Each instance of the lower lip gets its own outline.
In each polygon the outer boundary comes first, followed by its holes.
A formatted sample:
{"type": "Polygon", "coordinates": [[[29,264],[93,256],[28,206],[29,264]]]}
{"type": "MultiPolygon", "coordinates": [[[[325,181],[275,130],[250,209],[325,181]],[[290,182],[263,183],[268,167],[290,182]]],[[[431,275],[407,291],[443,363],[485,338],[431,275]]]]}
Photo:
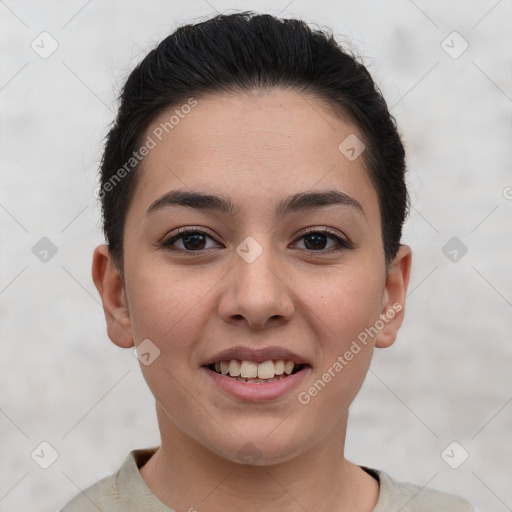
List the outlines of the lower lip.
{"type": "Polygon", "coordinates": [[[254,401],[265,401],[277,399],[299,385],[311,369],[310,367],[304,367],[303,369],[280,380],[266,383],[250,383],[242,382],[230,377],[215,372],[206,367],[200,368],[207,373],[205,374],[218,386],[230,395],[243,400],[254,401]]]}

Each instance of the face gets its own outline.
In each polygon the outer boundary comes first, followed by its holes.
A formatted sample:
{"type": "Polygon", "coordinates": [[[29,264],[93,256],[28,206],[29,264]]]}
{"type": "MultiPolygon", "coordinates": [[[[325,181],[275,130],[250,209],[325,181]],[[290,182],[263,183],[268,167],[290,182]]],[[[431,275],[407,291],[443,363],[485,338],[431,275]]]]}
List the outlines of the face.
{"type": "MultiPolygon", "coordinates": [[[[213,95],[197,100],[197,105],[160,139],[146,157],[127,216],[124,235],[124,289],[116,300],[118,277],[109,260],[102,263],[98,248],[95,258],[96,271],[93,274],[110,316],[109,337],[120,346],[141,345],[141,351],[148,354],[140,367],[160,409],[160,428],[178,429],[203,448],[236,462],[248,446],[257,453],[258,464],[285,461],[313,448],[322,441],[345,430],[348,408],[361,386],[371,360],[373,347],[392,344],[404,312],[400,310],[407,287],[409,255],[404,247],[390,268],[386,268],[381,236],[381,222],[377,195],[365,168],[363,157],[349,159],[337,147],[350,135],[363,139],[359,129],[329,111],[325,104],[314,97],[282,89],[245,95],[213,95]],[[258,369],[258,363],[281,360],[295,362],[294,370],[301,370],[272,382],[242,382],[205,365],[221,361],[246,361],[242,363],[242,375],[258,369]],[[220,196],[222,201],[186,201],[172,193],[181,192],[220,196]]],[[[145,137],[169,119],[175,108],[155,119],[145,137]]],[[[259,365],[261,377],[270,369],[279,372],[280,363],[259,365]]],[[[239,364],[228,366],[235,374],[239,364]]]]}

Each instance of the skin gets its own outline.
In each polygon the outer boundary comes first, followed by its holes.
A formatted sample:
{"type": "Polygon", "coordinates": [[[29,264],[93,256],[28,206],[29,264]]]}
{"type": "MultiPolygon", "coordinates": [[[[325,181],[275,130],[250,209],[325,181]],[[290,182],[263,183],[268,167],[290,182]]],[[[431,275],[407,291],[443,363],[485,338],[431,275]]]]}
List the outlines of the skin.
{"type": "MultiPolygon", "coordinates": [[[[371,512],[378,500],[379,482],[343,456],[349,407],[364,381],[374,349],[391,346],[404,317],[402,308],[306,406],[298,402],[297,393],[308,389],[346,351],[361,332],[372,325],[395,304],[404,305],[411,267],[411,250],[403,245],[391,265],[385,265],[377,194],[369,178],[362,156],[350,162],[337,148],[350,133],[364,139],[356,127],[332,113],[320,99],[288,90],[275,90],[235,95],[210,95],[198,99],[198,105],[148,154],[126,218],[124,246],[124,276],[116,269],[104,244],[94,250],[93,279],[103,301],[109,338],[118,346],[128,348],[150,339],[161,350],[159,358],[141,370],[155,398],[162,446],[140,470],[142,478],[161,501],[175,510],[239,511],[342,511],[371,512]],[[209,382],[200,369],[205,360],[221,350],[237,345],[253,347],[284,346],[305,357],[313,367],[300,387],[275,400],[256,404],[228,396],[209,382]],[[230,197],[240,211],[234,216],[173,206],[145,215],[149,206],[166,192],[177,189],[191,189],[230,197]],[[338,189],[361,203],[364,215],[352,207],[338,205],[293,213],[279,220],[273,216],[276,202],[295,192],[338,189]],[[202,245],[186,244],[180,239],[173,245],[182,252],[162,248],[159,242],[171,238],[177,228],[190,226],[209,232],[202,245]],[[326,237],[317,244],[301,232],[306,228],[332,227],[338,236],[348,238],[356,247],[336,251],[336,241],[326,237]],[[264,252],[249,264],[235,250],[248,235],[256,239],[264,252]],[[253,464],[243,464],[236,454],[248,443],[259,452],[253,464]]],[[[154,120],[147,133],[169,118],[172,108],[154,120]]]]}

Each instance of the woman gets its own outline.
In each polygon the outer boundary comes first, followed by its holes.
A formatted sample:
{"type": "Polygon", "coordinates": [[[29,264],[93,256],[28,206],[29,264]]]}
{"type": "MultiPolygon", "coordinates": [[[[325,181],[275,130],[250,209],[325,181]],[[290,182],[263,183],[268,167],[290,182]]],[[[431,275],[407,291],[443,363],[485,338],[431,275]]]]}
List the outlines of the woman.
{"type": "Polygon", "coordinates": [[[375,347],[382,348],[392,345],[402,322],[411,264],[411,249],[399,242],[408,204],[405,182],[405,152],[393,118],[366,68],[324,32],[314,31],[299,20],[280,20],[268,15],[238,13],[179,28],[149,53],[130,75],[123,90],[117,119],[108,136],[102,163],[100,188],[106,243],[94,251],[92,275],[104,306],[109,338],[120,347],[135,347],[144,377],[155,398],[162,445],[132,451],[119,471],[90,487],[64,507],[63,511],[261,511],[470,511],[474,508],[463,498],[395,481],[383,471],[359,466],[343,457],[349,407],[363,383],[375,347]]]}

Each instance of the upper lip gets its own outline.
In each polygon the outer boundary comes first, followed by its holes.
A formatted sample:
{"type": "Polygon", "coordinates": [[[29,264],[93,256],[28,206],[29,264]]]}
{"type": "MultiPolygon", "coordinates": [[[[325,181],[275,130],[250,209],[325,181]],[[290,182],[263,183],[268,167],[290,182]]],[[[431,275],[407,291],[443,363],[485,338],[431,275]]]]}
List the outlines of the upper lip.
{"type": "Polygon", "coordinates": [[[270,346],[262,348],[253,348],[241,346],[236,346],[218,352],[205,361],[203,365],[207,366],[211,364],[217,363],[234,359],[242,361],[245,360],[260,363],[270,360],[277,360],[292,361],[297,364],[308,364],[307,360],[292,351],[282,347],[276,346],[270,346]]]}

